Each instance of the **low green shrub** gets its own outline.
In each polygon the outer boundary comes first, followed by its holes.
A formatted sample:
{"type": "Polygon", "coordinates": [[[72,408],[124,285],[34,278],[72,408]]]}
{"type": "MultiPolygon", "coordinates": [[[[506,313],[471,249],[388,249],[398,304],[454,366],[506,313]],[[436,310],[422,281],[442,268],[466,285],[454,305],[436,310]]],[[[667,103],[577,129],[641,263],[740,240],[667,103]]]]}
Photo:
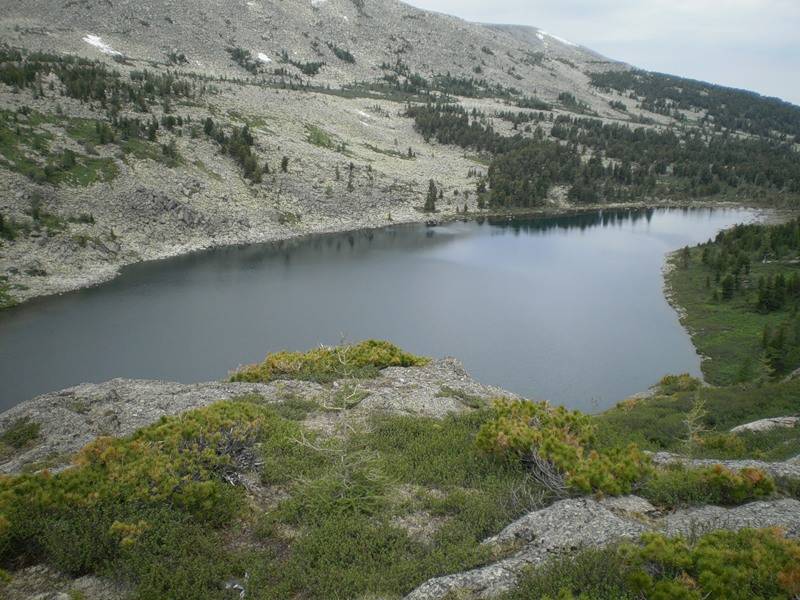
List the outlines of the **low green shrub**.
{"type": "Polygon", "coordinates": [[[701,387],[701,381],[687,373],[676,375],[666,375],[660,380],[658,385],[661,392],[666,395],[672,395],[681,392],[689,392],[697,390],[701,387]]]}
{"type": "Polygon", "coordinates": [[[667,468],[656,470],[643,484],[638,493],[657,505],[670,508],[703,504],[736,505],[769,496],[777,490],[772,478],[755,468],[746,468],[736,472],[719,465],[709,467],[692,469],[679,465],[673,465],[667,468]]]}
{"type": "Polygon", "coordinates": [[[592,447],[595,437],[595,428],[590,416],[561,407],[554,407],[545,402],[538,403],[527,401],[500,399],[493,402],[493,417],[481,427],[476,440],[478,447],[484,451],[503,458],[521,461],[529,466],[541,480],[545,478],[557,485],[556,479],[560,474],[569,488],[586,493],[599,492],[615,495],[630,493],[634,484],[651,470],[647,458],[634,444],[623,448],[609,448],[599,451],[592,447]]]}
{"type": "Polygon", "coordinates": [[[548,598],[552,600],[597,599],[633,600],[643,598],[658,600],[749,600],[757,599],[790,600],[800,595],[800,543],[786,538],[777,530],[716,531],[705,535],[692,545],[682,538],[669,538],[656,533],[645,534],[638,543],[628,543],[603,549],[586,549],[574,556],[554,561],[522,578],[517,589],[505,596],[503,600],[520,600],[534,598],[548,598]]]}
{"type": "Polygon", "coordinates": [[[281,352],[269,354],[262,363],[243,367],[231,375],[230,380],[242,382],[268,382],[281,379],[293,379],[314,381],[322,383],[344,378],[367,378],[376,376],[380,370],[389,367],[402,367],[421,366],[427,364],[430,360],[403,351],[393,344],[383,341],[369,340],[353,345],[346,345],[334,347],[321,347],[305,352],[281,352]]]}
{"type": "MultiPolygon", "coordinates": [[[[286,482],[290,496],[262,518],[258,526],[263,546],[286,547],[279,555],[256,565],[250,570],[254,598],[341,598],[402,597],[427,579],[443,573],[462,571],[483,564],[490,558],[490,549],[479,542],[498,531],[509,522],[534,507],[538,489],[520,464],[501,464],[475,447],[474,437],[489,411],[474,411],[440,420],[408,416],[375,415],[365,429],[353,431],[344,439],[325,439],[305,432],[297,446],[308,452],[303,469],[296,466],[294,476],[286,482]],[[398,522],[405,518],[436,523],[426,540],[419,539],[398,522]]],[[[263,455],[283,461],[283,450],[266,450],[263,455]]]]}
{"type": "Polygon", "coordinates": [[[0,442],[15,449],[20,449],[26,446],[39,437],[41,425],[31,420],[26,416],[15,420],[10,424],[0,436],[0,442]]]}
{"type": "Polygon", "coordinates": [[[242,489],[229,484],[228,477],[260,462],[255,446],[260,443],[274,444],[295,434],[294,425],[254,402],[228,401],[167,418],[124,439],[99,438],[77,453],[73,467],[52,476],[47,472],[0,477],[0,561],[44,561],[69,574],[106,573],[127,577],[141,592],[138,598],[207,598],[199,590],[217,589],[222,571],[231,570],[230,561],[222,560],[218,529],[231,523],[244,506],[242,489]]]}

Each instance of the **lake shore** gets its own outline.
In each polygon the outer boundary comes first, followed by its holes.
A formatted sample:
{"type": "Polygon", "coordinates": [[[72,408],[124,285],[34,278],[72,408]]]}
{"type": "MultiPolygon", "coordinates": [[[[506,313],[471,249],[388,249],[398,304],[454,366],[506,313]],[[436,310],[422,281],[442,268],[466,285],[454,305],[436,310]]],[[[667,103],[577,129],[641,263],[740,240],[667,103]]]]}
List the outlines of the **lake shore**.
{"type": "Polygon", "coordinates": [[[751,208],[772,216],[766,218],[780,220],[787,217],[791,211],[738,202],[725,201],[709,202],[687,201],[667,201],[663,202],[614,203],[587,205],[562,205],[501,211],[493,210],[467,213],[408,211],[391,219],[378,219],[371,212],[347,221],[318,221],[311,223],[300,223],[296,228],[277,231],[233,230],[219,236],[210,236],[173,245],[148,246],[134,243],[130,248],[123,247],[114,253],[101,252],[93,262],[82,261],[79,265],[50,256],[33,256],[41,272],[19,273],[14,285],[5,290],[11,301],[4,307],[0,301],[0,311],[35,299],[101,285],[118,277],[126,266],[189,255],[217,248],[304,241],[310,237],[371,231],[402,225],[428,223],[435,224],[483,219],[509,219],[545,216],[558,216],[594,212],[600,210],[690,208],[751,208]]]}

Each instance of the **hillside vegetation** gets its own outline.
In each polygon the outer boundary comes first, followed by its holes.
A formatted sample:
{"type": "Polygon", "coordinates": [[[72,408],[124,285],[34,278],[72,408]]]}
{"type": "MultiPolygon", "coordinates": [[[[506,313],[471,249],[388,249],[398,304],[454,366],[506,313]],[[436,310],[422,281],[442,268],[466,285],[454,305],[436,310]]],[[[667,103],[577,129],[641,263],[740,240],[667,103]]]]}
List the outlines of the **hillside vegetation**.
{"type": "Polygon", "coordinates": [[[780,379],[800,367],[800,321],[798,315],[800,296],[800,268],[797,263],[800,246],[800,222],[794,219],[780,225],[753,224],[737,226],[694,248],[687,248],[670,258],[674,267],[666,278],[675,303],[685,310],[684,323],[692,334],[693,342],[704,357],[703,372],[711,383],[728,384],[780,379]]]}
{"type": "MultiPolygon", "coordinates": [[[[47,470],[0,476],[0,560],[7,569],[42,562],[75,578],[89,573],[114,582],[137,598],[227,598],[236,584],[252,598],[402,596],[436,575],[468,570],[512,554],[514,547],[494,548],[481,542],[529,511],[543,510],[561,498],[638,493],[663,511],[708,504],[735,506],[755,500],[786,498],[800,493],[797,481],[778,480],[756,467],[665,467],[652,462],[642,449],[680,449],[694,456],[781,458],[798,450],[797,436],[714,434],[687,417],[699,403],[706,408],[696,419],[724,431],[731,425],[796,408],[796,383],[771,385],[748,395],[739,390],[705,390],[688,377],[665,378],[655,398],[624,404],[600,417],[512,398],[485,399],[442,387],[441,395],[462,398],[462,410],[443,418],[370,412],[357,419],[355,409],[370,392],[359,393],[360,384],[388,367],[401,370],[424,369],[427,361],[381,341],[266,357],[257,377],[265,381],[295,374],[331,390],[331,398],[286,394],[276,403],[254,393],[165,418],[124,438],[100,437],[73,456],[71,468],[51,474],[47,470]],[[312,424],[334,417],[337,427],[320,429],[312,424]]],[[[622,598],[668,590],[725,599],[742,590],[728,575],[730,560],[742,561],[738,571],[753,589],[768,589],[772,598],[790,598],[796,587],[798,545],[773,531],[744,531],[737,534],[717,533],[689,542],[677,537],[647,535],[637,542],[579,554],[522,578],[516,597],[536,589],[559,598],[614,589],[622,598]],[[620,566],[612,572],[600,569],[600,560],[620,566]]],[[[1,437],[10,454],[36,443],[41,431],[22,419],[12,424],[1,437]]],[[[257,372],[249,368],[240,373],[252,381],[257,372]]]]}

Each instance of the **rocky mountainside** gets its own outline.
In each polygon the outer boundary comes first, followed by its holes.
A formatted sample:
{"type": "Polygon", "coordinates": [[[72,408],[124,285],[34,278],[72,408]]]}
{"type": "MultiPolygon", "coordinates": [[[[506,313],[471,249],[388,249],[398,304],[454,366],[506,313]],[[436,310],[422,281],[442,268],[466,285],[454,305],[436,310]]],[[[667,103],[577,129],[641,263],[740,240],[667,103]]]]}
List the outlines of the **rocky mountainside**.
{"type": "Polygon", "coordinates": [[[116,126],[111,144],[90,131],[95,121],[110,122],[107,104],[66,91],[51,61],[36,74],[36,86],[18,86],[12,73],[0,83],[3,141],[0,151],[0,213],[6,225],[0,240],[0,305],[92,284],[112,277],[123,264],[178,254],[215,245],[274,240],[314,232],[378,226],[427,218],[417,210],[432,178],[448,195],[438,208],[443,215],[476,208],[473,176],[485,171],[485,159],[461,150],[428,144],[403,114],[403,102],[415,95],[368,88],[388,76],[396,79],[448,77],[478,82],[471,104],[492,111],[505,105],[507,92],[554,101],[566,90],[608,115],[614,113],[598,90],[589,87],[587,72],[627,68],[535,29],[486,26],[419,10],[393,0],[351,0],[248,2],[55,1],[36,2],[0,1],[0,43],[27,56],[40,51],[95,61],[124,78],[145,70],[155,77],[168,74],[192,87],[187,97],[174,97],[167,106],[148,88],[146,105],[123,106],[115,113],[124,118],[161,121],[165,113],[180,117],[183,126],[164,128],[143,142],[125,142],[129,134],[116,126]],[[198,127],[211,115],[225,132],[247,125],[253,138],[253,153],[270,171],[257,186],[198,127]],[[58,163],[66,151],[77,157],[77,165],[65,177],[42,174],[48,164],[58,163]],[[172,158],[162,155],[162,146],[173,143],[172,158]],[[40,208],[32,218],[32,204],[40,208]]]}
{"type": "MultiPolygon", "coordinates": [[[[585,71],[626,68],[585,48],[531,27],[484,25],[441,14],[424,11],[395,0],[235,0],[231,2],[178,0],[169,2],[118,0],[97,0],[29,2],[4,0],[0,36],[10,44],[89,57],[120,55],[137,64],[169,64],[171,56],[180,55],[179,68],[216,76],[241,77],[248,73],[231,60],[229,49],[242,47],[263,70],[279,65],[282,54],[299,63],[325,63],[313,82],[324,85],[338,85],[381,78],[384,64],[395,65],[399,60],[424,76],[443,74],[472,77],[480,67],[480,77],[496,84],[512,87],[553,100],[563,91],[591,96],[585,71]]],[[[289,74],[304,75],[296,65],[287,66],[289,74]]]]}

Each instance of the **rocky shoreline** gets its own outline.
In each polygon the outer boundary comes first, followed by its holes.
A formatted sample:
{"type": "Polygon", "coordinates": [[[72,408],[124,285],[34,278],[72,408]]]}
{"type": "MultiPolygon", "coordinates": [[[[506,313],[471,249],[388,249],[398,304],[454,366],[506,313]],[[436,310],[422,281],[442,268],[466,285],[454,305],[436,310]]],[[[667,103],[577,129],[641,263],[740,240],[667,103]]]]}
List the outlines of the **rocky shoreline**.
{"type": "MultiPolygon", "coordinates": [[[[28,263],[32,260],[37,268],[49,273],[51,269],[61,270],[56,276],[44,278],[31,274],[18,281],[23,288],[13,290],[14,306],[39,298],[66,293],[100,285],[119,277],[125,267],[136,264],[166,260],[220,248],[302,242],[313,237],[366,232],[403,225],[435,225],[458,221],[471,221],[485,219],[507,219],[564,216],[606,210],[632,210],[686,208],[706,209],[751,208],[758,211],[758,219],[777,219],[788,218],[776,210],[730,202],[707,203],[690,201],[671,201],[665,202],[614,203],[580,206],[557,205],[525,210],[489,211],[472,212],[466,214],[442,211],[433,214],[424,212],[411,205],[401,212],[393,212],[391,222],[386,217],[368,212],[353,220],[322,220],[312,223],[305,223],[294,229],[276,229],[255,230],[248,228],[223,232],[173,245],[144,246],[122,251],[120,245],[116,245],[116,251],[98,248],[97,261],[82,262],[75,269],[67,262],[59,262],[59,257],[28,256],[28,263]]],[[[668,302],[670,297],[665,286],[668,302]]],[[[25,275],[17,270],[16,275],[25,275]]]]}

